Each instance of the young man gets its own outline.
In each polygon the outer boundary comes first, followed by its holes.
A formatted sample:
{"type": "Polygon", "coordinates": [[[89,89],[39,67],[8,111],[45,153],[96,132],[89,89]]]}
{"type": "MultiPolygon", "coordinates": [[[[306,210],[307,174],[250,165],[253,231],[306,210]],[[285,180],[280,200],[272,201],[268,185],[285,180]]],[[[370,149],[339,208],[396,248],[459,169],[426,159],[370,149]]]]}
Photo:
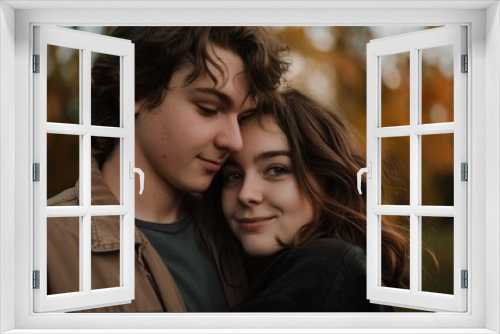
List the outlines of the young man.
{"type": "MultiPolygon", "coordinates": [[[[257,110],[267,99],[274,98],[282,74],[287,67],[280,57],[284,49],[264,28],[254,27],[121,27],[114,31],[113,36],[131,40],[135,45],[135,98],[136,102],[135,115],[135,164],[146,174],[146,186],[143,195],[136,194],[136,228],[135,299],[129,304],[90,310],[100,312],[227,311],[238,302],[240,295],[238,288],[226,283],[222,277],[238,273],[222,273],[216,250],[216,240],[211,240],[203,223],[211,217],[204,217],[200,205],[192,194],[205,191],[218,170],[230,154],[243,148],[238,121],[257,110]]],[[[49,294],[78,291],[78,224],[71,224],[72,218],[49,218],[48,223],[48,260],[49,294]]],[[[92,220],[92,289],[119,286],[119,218],[96,216],[92,220]]],[[[101,55],[94,64],[92,75],[92,125],[115,126],[119,124],[118,106],[120,63],[117,57],[101,55]]],[[[93,147],[96,151],[92,172],[92,205],[117,204],[120,197],[120,180],[117,172],[120,168],[120,143],[112,138],[93,138],[93,147]]],[[[49,205],[78,205],[78,182],[75,187],[67,190],[49,200],[49,205]]]]}

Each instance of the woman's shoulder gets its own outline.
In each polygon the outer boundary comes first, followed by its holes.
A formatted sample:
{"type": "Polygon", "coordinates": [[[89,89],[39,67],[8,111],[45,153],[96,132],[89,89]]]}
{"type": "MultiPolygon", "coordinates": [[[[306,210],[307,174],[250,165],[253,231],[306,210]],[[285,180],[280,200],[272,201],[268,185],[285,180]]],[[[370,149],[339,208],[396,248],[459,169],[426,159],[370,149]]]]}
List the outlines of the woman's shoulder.
{"type": "Polygon", "coordinates": [[[312,241],[300,247],[291,249],[286,253],[286,258],[287,262],[292,262],[298,264],[304,263],[310,266],[327,266],[331,269],[333,264],[342,265],[340,264],[348,265],[349,268],[357,267],[364,270],[365,266],[365,252],[359,247],[350,243],[334,238],[321,238],[312,241]]]}
{"type": "Polygon", "coordinates": [[[347,242],[333,238],[321,238],[299,247],[285,250],[278,254],[274,261],[262,275],[255,288],[252,302],[245,306],[245,310],[264,311],[262,310],[315,312],[328,311],[370,311],[369,303],[366,299],[366,269],[364,253],[361,248],[347,242]]]}
{"type": "Polygon", "coordinates": [[[336,238],[330,237],[326,237],[324,238],[319,238],[312,241],[296,249],[305,253],[310,252],[317,252],[319,251],[327,253],[345,252],[348,251],[358,253],[364,253],[360,247],[353,244],[336,238]]]}

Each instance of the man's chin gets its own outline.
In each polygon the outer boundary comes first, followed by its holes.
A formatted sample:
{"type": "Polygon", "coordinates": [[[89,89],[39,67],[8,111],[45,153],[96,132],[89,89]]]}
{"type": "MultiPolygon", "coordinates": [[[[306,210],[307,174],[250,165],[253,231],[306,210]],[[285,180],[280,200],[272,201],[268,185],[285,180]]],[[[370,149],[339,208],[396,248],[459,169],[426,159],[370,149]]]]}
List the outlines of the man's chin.
{"type": "Polygon", "coordinates": [[[210,182],[206,182],[201,183],[201,182],[198,184],[192,184],[187,187],[184,189],[186,192],[195,193],[202,193],[206,191],[209,188],[210,182]]]}

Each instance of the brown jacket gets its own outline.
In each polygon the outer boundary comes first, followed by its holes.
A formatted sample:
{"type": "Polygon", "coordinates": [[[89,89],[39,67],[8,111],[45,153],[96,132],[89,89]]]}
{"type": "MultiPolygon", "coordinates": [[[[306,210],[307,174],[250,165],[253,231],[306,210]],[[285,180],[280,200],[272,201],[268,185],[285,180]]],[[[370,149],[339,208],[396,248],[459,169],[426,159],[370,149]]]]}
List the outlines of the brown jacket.
{"type": "MultiPolygon", "coordinates": [[[[129,304],[98,308],[87,310],[91,312],[186,312],[184,303],[172,276],[159,255],[141,231],[135,228],[135,299],[129,304]]],[[[47,218],[47,250],[48,294],[54,294],[79,291],[79,220],[75,217],[47,218]]],[[[97,289],[119,286],[120,226],[119,216],[93,216],[91,220],[91,251],[91,289],[97,289]]],[[[92,174],[91,205],[120,205],[105,183],[96,162],[92,161],[92,174]]],[[[68,189],[50,199],[47,205],[79,205],[79,182],[73,188],[68,189]]],[[[244,283],[240,289],[228,285],[220,275],[228,304],[230,309],[240,301],[244,290],[244,283]]],[[[213,240],[208,240],[207,246],[218,269],[226,267],[220,265],[213,240]]],[[[232,280],[236,276],[244,282],[241,268],[235,272],[231,272],[232,280]]],[[[204,233],[203,224],[199,229],[204,233]]]]}

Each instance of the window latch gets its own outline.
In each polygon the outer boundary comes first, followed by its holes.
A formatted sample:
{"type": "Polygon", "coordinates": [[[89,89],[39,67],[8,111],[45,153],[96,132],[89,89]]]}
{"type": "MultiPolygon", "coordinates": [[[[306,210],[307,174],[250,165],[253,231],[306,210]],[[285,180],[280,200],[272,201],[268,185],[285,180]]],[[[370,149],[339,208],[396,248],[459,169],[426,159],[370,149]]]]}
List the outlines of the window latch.
{"type": "Polygon", "coordinates": [[[361,177],[363,173],[367,173],[367,178],[371,178],[371,162],[367,162],[367,166],[366,168],[362,168],[358,171],[357,176],[357,187],[359,194],[362,194],[361,185],[361,177]]]}
{"type": "Polygon", "coordinates": [[[135,173],[139,174],[140,180],[140,189],[139,194],[142,194],[144,189],[144,172],[139,168],[134,167],[134,163],[131,161],[129,164],[129,177],[132,179],[134,179],[134,173],[135,173]]]}

